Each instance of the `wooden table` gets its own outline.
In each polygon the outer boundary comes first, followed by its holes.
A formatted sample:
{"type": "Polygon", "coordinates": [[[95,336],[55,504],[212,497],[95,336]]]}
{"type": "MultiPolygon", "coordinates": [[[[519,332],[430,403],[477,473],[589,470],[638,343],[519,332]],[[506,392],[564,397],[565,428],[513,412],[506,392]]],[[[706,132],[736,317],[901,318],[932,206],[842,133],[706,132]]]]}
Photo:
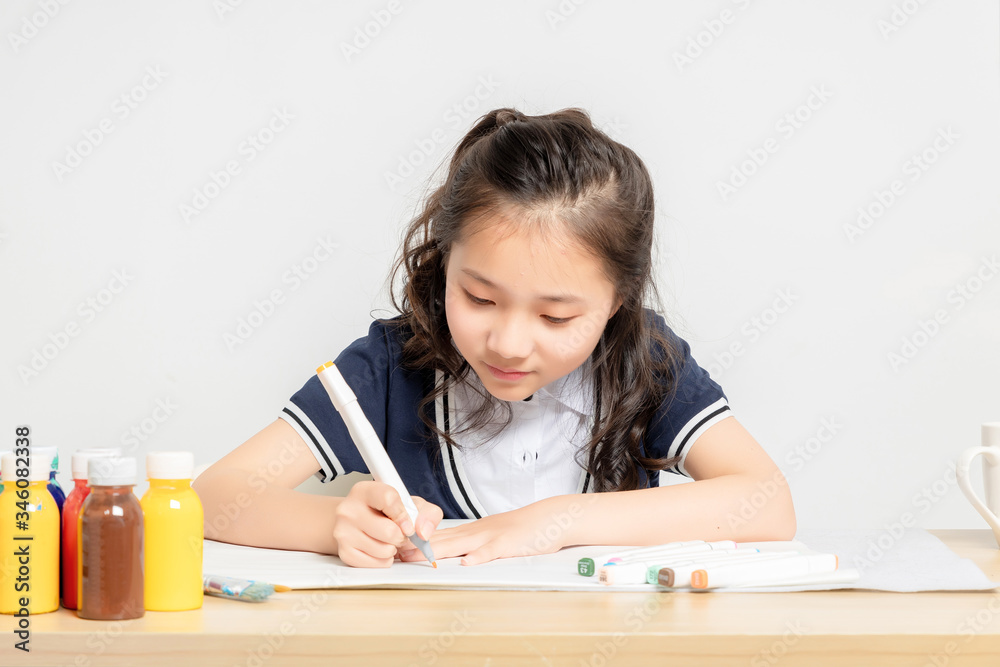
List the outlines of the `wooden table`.
{"type": "MultiPolygon", "coordinates": [[[[83,621],[67,610],[31,617],[31,654],[14,650],[13,617],[0,618],[0,665],[115,665],[150,666],[241,665],[251,667],[334,665],[366,666],[523,665],[740,665],[745,667],[850,665],[962,667],[1000,665],[1000,591],[949,593],[890,593],[859,591],[768,593],[649,593],[507,592],[379,590],[282,593],[260,606],[207,597],[201,610],[170,613],[147,612],[144,618],[125,622],[83,621]]],[[[991,579],[1000,583],[1000,552],[989,530],[932,530],[960,556],[972,559],[991,579]]]]}

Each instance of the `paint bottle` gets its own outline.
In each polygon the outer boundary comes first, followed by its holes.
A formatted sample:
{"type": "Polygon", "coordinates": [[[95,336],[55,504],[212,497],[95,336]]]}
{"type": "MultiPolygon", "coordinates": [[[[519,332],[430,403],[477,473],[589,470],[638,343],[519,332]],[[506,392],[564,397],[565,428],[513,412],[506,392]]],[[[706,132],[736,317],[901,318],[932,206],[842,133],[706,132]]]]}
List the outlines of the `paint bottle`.
{"type": "Polygon", "coordinates": [[[69,609],[77,609],[79,583],[77,575],[78,571],[78,519],[83,502],[89,494],[87,463],[89,459],[101,456],[121,456],[121,448],[93,448],[77,450],[71,457],[71,468],[74,485],[63,506],[61,530],[61,569],[62,577],[60,591],[63,606],[69,609]]]}
{"type": "Polygon", "coordinates": [[[145,609],[153,611],[179,611],[201,608],[203,601],[202,561],[203,557],[204,513],[200,498],[190,484],[195,464],[192,452],[151,452],[147,454],[146,464],[149,488],[141,500],[145,523],[145,609]]]}
{"type": "Polygon", "coordinates": [[[78,521],[79,540],[78,555],[78,614],[81,618],[101,620],[120,620],[138,618],[144,616],[143,546],[143,517],[139,501],[133,492],[136,476],[136,462],[134,458],[97,457],[88,459],[88,479],[91,491],[83,503],[78,521]]]}
{"type": "Polygon", "coordinates": [[[64,504],[66,496],[57,479],[59,464],[59,456],[57,447],[53,446],[32,446],[31,451],[32,455],[43,454],[49,456],[52,462],[48,478],[48,483],[47,487],[55,501],[60,513],[64,504]]]}
{"type": "Polygon", "coordinates": [[[18,614],[25,608],[29,615],[55,611],[59,606],[59,514],[54,500],[47,488],[51,463],[47,456],[32,452],[28,461],[9,452],[3,455],[0,467],[4,490],[0,497],[0,614],[18,614]]]}
{"type": "MultiPolygon", "coordinates": [[[[60,522],[63,507],[66,497],[64,492],[57,479],[59,463],[59,455],[57,447],[53,446],[31,446],[31,456],[43,455],[50,457],[52,462],[48,480],[47,488],[52,496],[60,514],[60,522]]],[[[59,596],[61,600],[63,596],[63,581],[60,577],[59,588],[59,596]]],[[[62,555],[60,550],[60,573],[62,555]]]]}

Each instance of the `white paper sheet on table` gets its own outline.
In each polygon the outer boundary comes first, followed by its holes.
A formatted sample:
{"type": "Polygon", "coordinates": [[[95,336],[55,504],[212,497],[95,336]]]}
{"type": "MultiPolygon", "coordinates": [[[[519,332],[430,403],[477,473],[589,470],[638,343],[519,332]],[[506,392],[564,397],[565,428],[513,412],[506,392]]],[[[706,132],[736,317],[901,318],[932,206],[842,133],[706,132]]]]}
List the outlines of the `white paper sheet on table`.
{"type": "MultiPolygon", "coordinates": [[[[347,567],[338,557],[313,553],[253,548],[205,540],[204,573],[253,579],[298,588],[342,588],[471,589],[621,591],[657,590],[656,585],[607,586],[600,584],[595,577],[584,577],[576,573],[576,564],[580,557],[620,552],[623,547],[574,547],[552,554],[498,560],[475,566],[461,566],[458,558],[438,560],[438,570],[425,562],[395,563],[390,568],[378,569],[347,567]]],[[[972,561],[960,558],[938,539],[923,529],[911,528],[878,557],[871,547],[887,534],[883,531],[841,531],[799,530],[794,541],[745,543],[766,550],[789,550],[838,554],[839,570],[821,578],[812,577],[809,584],[759,587],[732,587],[713,589],[713,592],[755,592],[846,589],[851,588],[905,592],[939,590],[988,590],[1000,585],[990,581],[972,561]]],[[[688,589],[674,589],[678,592],[693,592],[688,589]]],[[[458,522],[443,522],[443,527],[458,522]]]]}

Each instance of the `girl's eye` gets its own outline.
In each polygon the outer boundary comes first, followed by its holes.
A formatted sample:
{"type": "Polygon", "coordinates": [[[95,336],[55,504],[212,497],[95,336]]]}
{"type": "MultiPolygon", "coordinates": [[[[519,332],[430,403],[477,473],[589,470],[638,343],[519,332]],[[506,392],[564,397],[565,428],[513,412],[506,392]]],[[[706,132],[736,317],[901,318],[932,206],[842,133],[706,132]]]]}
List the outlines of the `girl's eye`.
{"type": "MultiPolygon", "coordinates": [[[[466,290],[463,290],[468,299],[475,305],[487,305],[493,303],[490,300],[477,297],[466,290]]],[[[573,317],[559,318],[546,315],[541,316],[552,325],[560,325],[565,324],[574,319],[573,317]]]]}
{"type": "Polygon", "coordinates": [[[479,298],[466,291],[466,295],[473,304],[480,305],[486,305],[492,302],[488,300],[479,298]]]}

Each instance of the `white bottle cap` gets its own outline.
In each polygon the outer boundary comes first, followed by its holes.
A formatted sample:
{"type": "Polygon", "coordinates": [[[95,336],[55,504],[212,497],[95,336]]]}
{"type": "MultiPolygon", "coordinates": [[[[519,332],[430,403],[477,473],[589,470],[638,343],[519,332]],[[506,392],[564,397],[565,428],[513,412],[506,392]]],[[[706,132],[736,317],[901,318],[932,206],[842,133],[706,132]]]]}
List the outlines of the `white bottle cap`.
{"type": "Polygon", "coordinates": [[[192,479],[194,468],[194,458],[192,452],[180,451],[173,451],[169,452],[148,452],[146,460],[147,479],[192,479]]]}
{"type": "MultiPolygon", "coordinates": [[[[30,464],[28,478],[29,482],[48,481],[51,467],[51,458],[45,454],[32,453],[30,456],[30,464]]],[[[0,478],[5,482],[13,482],[17,480],[17,458],[13,452],[5,452],[2,456],[2,463],[0,463],[0,478]]]]}
{"type": "Polygon", "coordinates": [[[111,486],[134,485],[136,476],[136,460],[132,457],[97,457],[88,459],[88,481],[90,486],[111,486]]]}
{"type": "Polygon", "coordinates": [[[88,461],[90,458],[103,457],[119,457],[123,454],[121,448],[92,448],[78,450],[73,453],[71,460],[72,479],[88,480],[88,461]]]}
{"type": "Polygon", "coordinates": [[[39,454],[43,454],[48,455],[51,459],[51,469],[58,471],[58,448],[54,446],[37,446],[31,445],[30,449],[32,456],[39,454]]]}

